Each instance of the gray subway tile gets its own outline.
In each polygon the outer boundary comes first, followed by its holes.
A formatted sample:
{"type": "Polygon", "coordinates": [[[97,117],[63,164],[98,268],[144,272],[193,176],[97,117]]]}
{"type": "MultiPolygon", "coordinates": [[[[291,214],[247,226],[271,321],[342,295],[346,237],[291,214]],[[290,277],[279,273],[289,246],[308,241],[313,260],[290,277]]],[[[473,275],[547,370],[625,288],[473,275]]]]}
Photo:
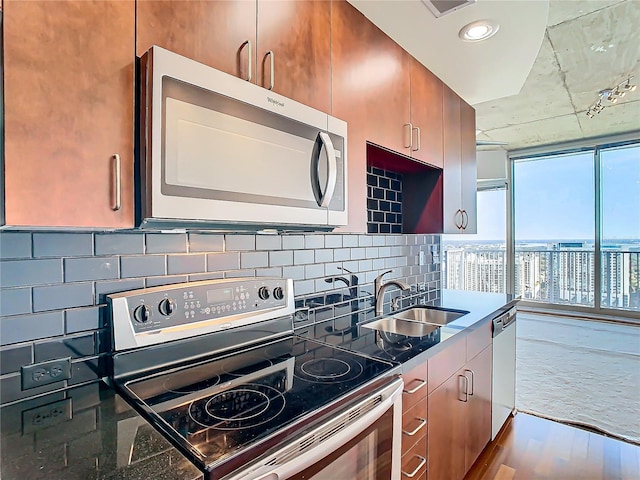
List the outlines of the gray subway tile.
{"type": "Polygon", "coordinates": [[[0,232],[0,259],[9,259],[30,258],[32,255],[32,241],[30,233],[16,232],[0,232]]]}
{"type": "Polygon", "coordinates": [[[33,232],[33,253],[34,257],[52,257],[75,256],[87,256],[93,254],[93,236],[89,233],[59,233],[47,232],[41,233],[33,232]]]}
{"type": "Polygon", "coordinates": [[[0,318],[0,344],[5,345],[56,336],[64,334],[64,330],[63,311],[39,314],[27,315],[0,318]]]}
{"type": "Polygon", "coordinates": [[[188,281],[190,282],[208,280],[222,279],[224,276],[223,272],[208,272],[206,273],[192,274],[188,276],[188,281]]]}
{"type": "Polygon", "coordinates": [[[95,255],[116,255],[140,254],[144,253],[144,233],[96,233],[94,241],[95,243],[95,255]]]}
{"type": "Polygon", "coordinates": [[[377,258],[379,259],[374,259],[372,262],[372,269],[375,270],[380,270],[384,268],[384,264],[385,262],[384,258],[377,258]]]}
{"type": "Polygon", "coordinates": [[[350,260],[351,256],[350,255],[350,249],[348,248],[342,248],[338,249],[335,249],[333,254],[335,262],[341,261],[350,260]]]}
{"type": "Polygon", "coordinates": [[[317,279],[313,282],[315,282],[315,293],[327,291],[333,289],[332,284],[328,283],[323,279],[317,279]]]}
{"type": "Polygon", "coordinates": [[[187,236],[183,233],[147,233],[145,238],[146,242],[146,253],[186,253],[187,249],[187,236]]]}
{"type": "Polygon", "coordinates": [[[241,253],[241,269],[254,268],[267,267],[269,264],[269,259],[268,252],[249,252],[245,253],[241,253]]]}
{"type": "Polygon", "coordinates": [[[255,270],[251,269],[249,270],[239,270],[227,272],[225,272],[225,278],[236,278],[253,277],[257,276],[255,270]]]}
{"type": "Polygon", "coordinates": [[[95,334],[74,337],[60,338],[44,342],[36,342],[34,345],[34,359],[36,363],[65,357],[78,358],[85,357],[94,355],[96,349],[95,334]]]}
{"type": "Polygon", "coordinates": [[[360,260],[358,264],[358,271],[362,272],[366,271],[371,270],[373,269],[372,262],[372,260],[360,260]]]}
{"type": "Polygon", "coordinates": [[[391,249],[392,248],[384,246],[386,247],[382,247],[378,248],[378,257],[381,258],[385,258],[390,256],[391,254],[391,249]]]}
{"type": "Polygon", "coordinates": [[[282,277],[282,268],[278,267],[271,267],[273,268],[268,268],[256,269],[256,277],[282,277]]]}
{"type": "Polygon", "coordinates": [[[221,252],[224,248],[224,236],[220,234],[189,233],[188,237],[189,249],[190,252],[221,252]]]}
{"type": "Polygon", "coordinates": [[[331,263],[328,263],[324,265],[325,271],[325,275],[328,276],[340,276],[345,275],[345,271],[341,270],[343,266],[341,262],[335,262],[331,263]]]}
{"type": "Polygon", "coordinates": [[[394,268],[396,265],[396,261],[395,257],[390,257],[383,259],[385,260],[384,264],[384,268],[394,268]]]}
{"type": "Polygon", "coordinates": [[[294,264],[298,265],[303,264],[307,264],[314,263],[314,250],[295,250],[294,253],[294,264]]]}
{"type": "Polygon", "coordinates": [[[65,313],[66,333],[74,333],[89,330],[93,330],[101,328],[101,313],[99,307],[91,307],[89,308],[80,308],[68,310],[65,313]]]}
{"type": "Polygon", "coordinates": [[[144,288],[144,279],[129,279],[127,280],[110,281],[100,282],[96,282],[95,288],[96,292],[96,303],[106,303],[106,295],[113,293],[117,293],[125,291],[140,289],[144,288]]]}
{"type": "Polygon", "coordinates": [[[359,262],[357,261],[349,261],[347,262],[343,262],[343,268],[347,271],[353,272],[357,272],[358,270],[359,262]]]}
{"type": "Polygon", "coordinates": [[[146,279],[146,288],[152,287],[169,285],[188,282],[189,278],[185,275],[177,275],[175,276],[167,276],[151,277],[146,279]]]}
{"type": "Polygon", "coordinates": [[[303,280],[301,281],[294,281],[294,293],[297,297],[297,295],[304,295],[312,293],[315,291],[314,287],[315,285],[313,280],[303,280]]]}
{"type": "Polygon", "coordinates": [[[7,376],[0,379],[0,404],[4,404],[25,398],[26,398],[61,389],[65,387],[65,382],[63,381],[50,384],[22,391],[21,374],[17,374],[15,375],[7,376]]]}
{"type": "Polygon", "coordinates": [[[334,261],[333,250],[331,249],[321,249],[319,250],[315,250],[315,261],[318,263],[323,263],[332,262],[334,261]]]}
{"type": "Polygon", "coordinates": [[[282,237],[279,235],[256,235],[256,250],[280,250],[282,247],[282,237]]]}
{"type": "Polygon", "coordinates": [[[184,255],[169,255],[167,258],[167,274],[201,273],[206,272],[206,255],[202,254],[186,254],[184,255]]]}
{"type": "Polygon", "coordinates": [[[36,260],[10,260],[0,262],[0,286],[5,287],[33,285],[37,285],[62,282],[63,276],[62,259],[40,259],[36,260]]]}
{"type": "Polygon", "coordinates": [[[304,280],[304,266],[289,266],[282,268],[282,276],[285,278],[290,278],[294,280],[304,280]]]}
{"type": "Polygon", "coordinates": [[[11,348],[8,348],[0,350],[0,375],[4,375],[10,373],[19,372],[21,367],[32,363],[32,347],[30,344],[11,348]]]}
{"type": "Polygon", "coordinates": [[[354,260],[358,260],[366,258],[366,249],[364,248],[352,248],[350,253],[351,255],[351,259],[354,260]]]}
{"type": "Polygon", "coordinates": [[[282,235],[282,249],[304,249],[304,235],[282,235]]]}
{"type": "Polygon", "coordinates": [[[352,234],[348,235],[343,235],[343,247],[357,247],[358,245],[358,240],[359,236],[355,234],[352,234]]]}
{"type": "Polygon", "coordinates": [[[273,251],[269,252],[269,266],[289,266],[293,264],[293,251],[289,250],[284,250],[282,251],[273,251]]]}
{"type": "Polygon", "coordinates": [[[313,249],[324,248],[325,244],[323,235],[305,235],[305,249],[313,249]]]}
{"type": "Polygon", "coordinates": [[[359,235],[358,238],[358,246],[363,247],[368,247],[373,245],[373,239],[371,236],[367,235],[359,235]]]}
{"type": "Polygon", "coordinates": [[[225,251],[242,251],[255,250],[256,244],[256,235],[225,235],[225,251]]]}
{"type": "Polygon", "coordinates": [[[34,287],[33,292],[33,309],[37,312],[75,307],[94,305],[93,288],[93,284],[89,282],[86,283],[74,283],[50,286],[34,287]]]}
{"type": "Polygon", "coordinates": [[[70,282],[94,280],[102,280],[115,279],[119,277],[119,261],[118,257],[96,257],[92,258],[64,258],[65,282],[70,282]]]}
{"type": "Polygon", "coordinates": [[[328,248],[338,248],[343,246],[343,244],[342,235],[336,234],[327,234],[325,237],[325,247],[328,248]]]}
{"type": "MultiPolygon", "coordinates": [[[[69,385],[75,385],[88,382],[96,381],[105,375],[105,372],[101,371],[99,358],[94,358],[94,359],[72,362],[71,371],[71,378],[68,382],[69,385]]],[[[88,410],[85,412],[92,412],[92,410],[88,410]]]]}
{"type": "Polygon", "coordinates": [[[229,270],[238,270],[240,267],[240,253],[216,253],[212,254],[207,254],[207,271],[211,272],[229,270]]]}
{"type": "Polygon", "coordinates": [[[4,289],[0,290],[0,315],[5,316],[22,314],[31,312],[31,288],[22,288],[4,289]]]}
{"type": "Polygon", "coordinates": [[[120,262],[121,277],[124,278],[138,277],[157,276],[166,274],[166,257],[163,255],[143,255],[139,256],[121,257],[120,262]]]}
{"type": "Polygon", "coordinates": [[[324,269],[324,265],[322,264],[316,264],[312,265],[306,265],[305,268],[305,278],[308,279],[322,277],[325,275],[324,269]]]}
{"type": "Polygon", "coordinates": [[[375,246],[384,246],[385,244],[385,237],[381,235],[373,235],[372,238],[372,245],[375,246]]]}
{"type": "Polygon", "coordinates": [[[377,258],[379,253],[379,249],[376,247],[370,247],[366,248],[366,253],[364,254],[367,256],[365,257],[370,259],[377,258]]]}

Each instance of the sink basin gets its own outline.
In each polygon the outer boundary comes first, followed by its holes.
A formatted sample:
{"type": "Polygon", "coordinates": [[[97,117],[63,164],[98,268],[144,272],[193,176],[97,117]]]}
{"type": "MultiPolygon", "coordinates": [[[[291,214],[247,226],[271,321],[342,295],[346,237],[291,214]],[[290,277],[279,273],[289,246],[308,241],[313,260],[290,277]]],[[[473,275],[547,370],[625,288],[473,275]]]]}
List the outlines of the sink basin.
{"type": "Polygon", "coordinates": [[[412,337],[422,337],[428,335],[439,327],[425,323],[419,323],[415,321],[407,321],[399,318],[389,317],[380,319],[362,325],[362,328],[367,328],[391,334],[412,337]]]}
{"type": "Polygon", "coordinates": [[[455,310],[439,309],[431,307],[415,307],[410,309],[393,315],[394,318],[414,322],[419,322],[427,324],[440,325],[445,325],[459,318],[468,313],[468,312],[455,310]]]}

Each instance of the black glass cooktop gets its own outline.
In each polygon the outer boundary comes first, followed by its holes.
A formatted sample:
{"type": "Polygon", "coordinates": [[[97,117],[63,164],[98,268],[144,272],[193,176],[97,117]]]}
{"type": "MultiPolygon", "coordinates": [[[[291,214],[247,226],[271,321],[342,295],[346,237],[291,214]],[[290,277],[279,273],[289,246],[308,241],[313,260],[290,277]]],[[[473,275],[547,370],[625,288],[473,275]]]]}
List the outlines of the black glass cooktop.
{"type": "Polygon", "coordinates": [[[370,358],[303,338],[293,336],[268,345],[142,378],[125,382],[120,388],[159,427],[198,464],[208,470],[247,447],[268,437],[273,433],[318,410],[393,368],[392,364],[370,358]]]}

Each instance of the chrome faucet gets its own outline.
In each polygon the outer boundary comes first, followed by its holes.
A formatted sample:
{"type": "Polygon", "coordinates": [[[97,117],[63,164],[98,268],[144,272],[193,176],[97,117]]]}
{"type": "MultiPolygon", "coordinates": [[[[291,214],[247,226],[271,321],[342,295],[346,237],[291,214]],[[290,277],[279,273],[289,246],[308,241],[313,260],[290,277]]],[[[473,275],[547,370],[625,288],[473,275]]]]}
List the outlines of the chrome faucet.
{"type": "Polygon", "coordinates": [[[384,291],[387,287],[391,286],[395,286],[399,288],[403,291],[406,291],[410,289],[409,285],[401,281],[397,280],[390,280],[384,283],[383,282],[383,276],[389,273],[393,270],[388,270],[377,276],[374,283],[375,291],[375,310],[376,316],[384,313],[383,311],[384,291]]]}

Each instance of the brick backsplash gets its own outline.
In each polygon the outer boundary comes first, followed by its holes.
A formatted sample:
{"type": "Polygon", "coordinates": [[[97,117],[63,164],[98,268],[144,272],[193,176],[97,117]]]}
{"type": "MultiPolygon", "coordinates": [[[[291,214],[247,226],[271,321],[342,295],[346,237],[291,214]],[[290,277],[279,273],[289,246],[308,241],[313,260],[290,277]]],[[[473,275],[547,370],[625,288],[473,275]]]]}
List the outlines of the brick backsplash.
{"type": "Polygon", "coordinates": [[[368,233],[374,234],[383,233],[389,233],[398,234],[402,233],[402,175],[397,173],[369,166],[367,167],[367,227],[368,233]]]}
{"type": "MultiPolygon", "coordinates": [[[[139,232],[67,232],[39,231],[0,231],[0,404],[64,389],[72,385],[94,382],[108,374],[105,367],[110,348],[105,296],[113,292],[199,280],[236,277],[281,276],[293,279],[297,307],[302,309],[295,322],[296,328],[329,321],[340,327],[355,318],[363,319],[370,315],[373,302],[373,281],[383,270],[394,269],[386,278],[399,278],[411,284],[427,283],[426,298],[433,301],[438,297],[440,285],[439,265],[418,265],[420,250],[429,260],[432,245],[440,246],[440,236],[428,235],[287,234],[280,235],[212,234],[204,232],[175,233],[139,232]],[[21,391],[20,366],[58,358],[72,357],[72,380],[21,391]]],[[[393,192],[396,186],[389,177],[389,187],[383,180],[382,189],[393,192]]],[[[386,178],[376,171],[377,178],[386,178]]]]}

